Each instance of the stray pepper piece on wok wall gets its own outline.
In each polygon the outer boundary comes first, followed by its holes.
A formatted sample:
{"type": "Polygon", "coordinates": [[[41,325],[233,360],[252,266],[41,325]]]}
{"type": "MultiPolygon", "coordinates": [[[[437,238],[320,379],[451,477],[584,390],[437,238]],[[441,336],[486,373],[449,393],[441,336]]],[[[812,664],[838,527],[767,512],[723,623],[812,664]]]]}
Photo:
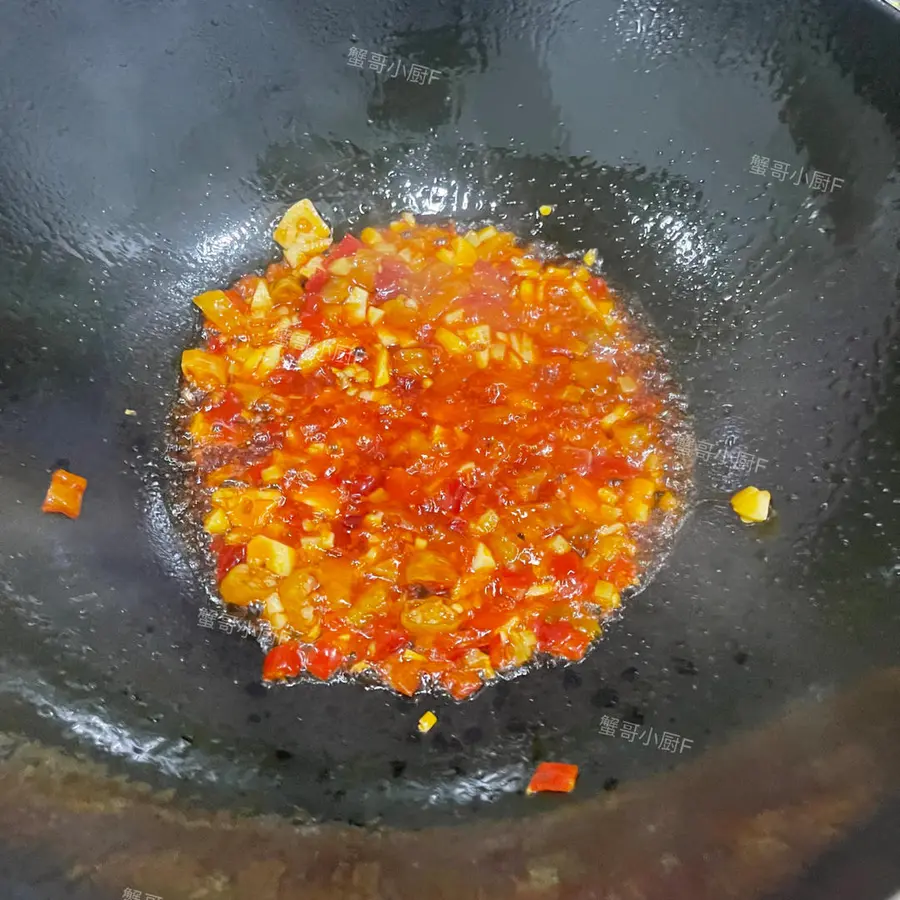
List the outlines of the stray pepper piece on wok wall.
{"type": "Polygon", "coordinates": [[[58,469],[52,473],[50,485],[42,505],[42,511],[46,513],[56,513],[64,515],[72,519],[78,518],[81,512],[84,492],[87,486],[87,479],[62,469],[58,469]]]}
{"type": "Polygon", "coordinates": [[[542,762],[537,767],[526,789],[528,795],[541,792],[552,792],[569,793],[574,789],[577,779],[579,769],[577,765],[554,762],[542,762]]]}

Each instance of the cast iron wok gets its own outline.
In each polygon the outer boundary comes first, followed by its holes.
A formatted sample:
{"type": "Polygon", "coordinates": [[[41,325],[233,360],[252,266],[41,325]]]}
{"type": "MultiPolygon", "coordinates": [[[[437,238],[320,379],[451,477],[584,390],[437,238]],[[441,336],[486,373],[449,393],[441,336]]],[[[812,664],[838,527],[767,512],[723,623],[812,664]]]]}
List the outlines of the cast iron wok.
{"type": "MultiPolygon", "coordinates": [[[[847,3],[691,4],[669,10],[635,3],[511,4],[232,5],[174,2],[159,8],[90,0],[66,6],[7,3],[0,11],[0,608],[0,713],[6,731],[68,758],[81,754],[202,814],[278,815],[290,823],[336,821],[394,830],[453,825],[459,836],[511,834],[510,818],[544,822],[560,806],[575,820],[597,802],[627,803],[628,789],[698,771],[683,821],[727,791],[728,778],[703,780],[704,766],[800,708],[829,713],[875,677],[884,729],[899,707],[876,673],[898,661],[897,346],[900,78],[894,56],[900,28],[888,7],[847,3]],[[383,220],[403,209],[464,220],[489,218],[573,250],[597,246],[610,279],[656,329],[684,389],[703,454],[696,466],[697,502],[666,565],[582,665],[547,669],[487,689],[469,703],[401,698],[348,686],[262,689],[257,646],[199,625],[202,574],[180,535],[164,452],[180,352],[196,334],[191,295],[272,260],[271,225],[290,201],[311,196],[340,231],[383,220]],[[772,491],[778,516],[765,527],[746,529],[728,509],[727,496],[751,478],[714,453],[723,448],[763,461],[751,480],[772,491]],[[74,523],[39,513],[50,470],[61,464],[90,479],[83,516],[74,523]],[[540,758],[580,764],[579,790],[571,798],[524,798],[522,786],[540,758]],[[425,86],[347,63],[350,46],[440,70],[425,86]],[[648,745],[601,732],[610,718],[639,723],[648,745]],[[797,178],[751,172],[753,156],[787,162],[797,178]],[[436,710],[440,727],[421,739],[413,724],[426,707],[436,710]],[[663,731],[692,742],[674,755],[653,745],[663,731]],[[812,169],[843,180],[832,192],[811,189],[812,169]],[[539,223],[535,209],[553,203],[554,215],[539,223]]],[[[878,719],[849,734],[826,729],[823,754],[845,739],[861,742],[869,766],[846,766],[850,787],[868,788],[868,803],[830,806],[804,863],[887,804],[895,788],[878,719]]],[[[152,895],[183,890],[145,871],[142,883],[103,881],[97,859],[52,841],[56,872],[84,865],[113,896],[129,886],[152,895]]],[[[581,862],[545,884],[598,883],[609,869],[586,850],[581,862]]],[[[638,804],[624,832],[638,849],[649,824],[638,804]]],[[[768,770],[747,768],[751,796],[764,796],[768,770]]],[[[347,842],[336,826],[314,834],[337,848],[347,842]]],[[[19,861],[9,867],[25,883],[39,879],[19,861]]],[[[511,893],[523,878],[513,874],[491,894],[511,893]]],[[[675,896],[663,880],[647,896],[675,896]]],[[[64,808],[65,782],[49,793],[64,808]]],[[[60,873],[58,894],[77,889],[60,873]]],[[[402,896],[378,881],[375,895],[402,896]]]]}

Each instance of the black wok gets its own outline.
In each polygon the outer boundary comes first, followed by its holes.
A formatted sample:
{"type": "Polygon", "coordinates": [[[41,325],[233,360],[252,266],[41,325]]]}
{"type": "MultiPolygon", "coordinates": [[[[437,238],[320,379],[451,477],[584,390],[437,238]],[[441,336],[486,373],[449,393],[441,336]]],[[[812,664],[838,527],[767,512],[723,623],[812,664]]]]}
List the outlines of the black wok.
{"type": "Polygon", "coordinates": [[[13,0],[0,7],[0,714],[4,735],[2,842],[6,896],[177,896],[264,897],[311,896],[742,897],[799,894],[804,871],[826,892],[848,877],[861,897],[885,897],[900,881],[885,835],[896,835],[900,550],[897,303],[900,226],[900,21],[889,5],[859,2],[647,4],[499,2],[328,4],[117,3],[35,4],[13,0]],[[684,389],[697,438],[696,503],[666,564],[582,665],[550,668],[488,688],[467,704],[432,698],[409,700],[348,685],[262,689],[257,645],[200,625],[204,573],[182,538],[165,449],[181,351],[197,334],[191,295],[272,260],[271,225],[290,201],[309,195],[341,233],[407,210],[461,219],[491,219],[573,250],[597,246],[609,279],[656,329],[684,389]],[[83,514],[75,523],[39,512],[51,470],[61,465],[89,478],[83,514]],[[521,788],[541,758],[579,763],[578,790],[568,798],[526,798],[521,788]],[[777,516],[757,529],[740,525],[727,497],[749,481],[772,491],[777,516]],[[423,84],[371,67],[374,53],[439,72],[423,84]],[[611,719],[637,723],[648,744],[607,733],[611,719]],[[413,727],[425,708],[435,709],[440,725],[424,738],[413,727]],[[663,731],[687,740],[673,753],[655,745],[663,731]],[[366,50],[368,66],[348,66],[349,50],[366,50]],[[534,211],[547,202],[556,212],[540,222],[534,211]]]}

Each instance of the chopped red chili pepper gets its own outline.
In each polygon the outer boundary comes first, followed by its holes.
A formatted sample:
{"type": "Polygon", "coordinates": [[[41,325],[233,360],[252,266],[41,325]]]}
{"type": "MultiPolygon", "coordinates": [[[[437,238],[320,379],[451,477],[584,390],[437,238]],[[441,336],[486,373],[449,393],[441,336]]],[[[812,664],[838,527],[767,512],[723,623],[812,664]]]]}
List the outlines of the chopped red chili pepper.
{"type": "Polygon", "coordinates": [[[382,667],[386,679],[389,685],[400,693],[411,697],[419,689],[422,677],[423,663],[419,660],[404,660],[400,658],[386,660],[382,667]]]}
{"type": "Polygon", "coordinates": [[[483,680],[476,672],[461,670],[459,671],[445,673],[440,679],[441,686],[456,700],[462,700],[466,699],[479,690],[483,684],[483,680]]]}
{"type": "Polygon", "coordinates": [[[292,642],[274,646],[266,656],[263,667],[263,680],[272,681],[293,677],[299,674],[303,668],[303,657],[299,644],[292,642]]]}
{"type": "Polygon", "coordinates": [[[399,630],[379,631],[374,639],[374,647],[367,657],[376,662],[382,661],[396,651],[408,645],[410,641],[409,637],[404,631],[399,630]]]}
{"type": "Polygon", "coordinates": [[[411,274],[408,266],[392,257],[387,257],[381,260],[379,269],[375,277],[374,286],[377,297],[381,300],[391,299],[401,293],[405,279],[411,274]]]}
{"type": "Polygon", "coordinates": [[[604,480],[619,480],[636,477],[641,474],[641,470],[633,466],[625,460],[618,457],[606,456],[599,456],[592,460],[589,471],[596,478],[604,480]]]}
{"type": "Polygon", "coordinates": [[[321,646],[315,646],[306,651],[306,668],[309,673],[320,680],[328,680],[340,667],[342,660],[340,652],[335,647],[321,646]]]}
{"type": "Polygon", "coordinates": [[[216,555],[217,579],[219,581],[235,566],[243,562],[246,557],[246,544],[227,544],[218,541],[214,543],[213,549],[216,555]]]}
{"type": "Polygon", "coordinates": [[[316,293],[322,289],[328,281],[329,275],[325,268],[321,268],[311,275],[305,283],[304,288],[307,294],[312,294],[316,293]]]}
{"type": "Polygon", "coordinates": [[[574,789],[577,779],[579,767],[577,765],[553,762],[542,762],[537,767],[526,789],[528,795],[540,792],[557,792],[568,793],[574,789]]]}
{"type": "Polygon", "coordinates": [[[535,630],[537,637],[537,645],[539,650],[571,660],[581,659],[591,642],[592,637],[584,632],[563,621],[553,623],[539,622],[535,630]]]}
{"type": "Polygon", "coordinates": [[[358,238],[350,234],[348,234],[328,252],[328,258],[329,262],[351,255],[364,246],[358,238]]]}
{"type": "Polygon", "coordinates": [[[218,424],[220,425],[230,423],[243,413],[243,405],[239,397],[232,391],[227,391],[221,401],[210,408],[207,412],[207,418],[210,423],[214,425],[218,424]]]}
{"type": "Polygon", "coordinates": [[[417,224],[412,217],[332,243],[328,227],[307,200],[288,211],[274,233],[286,256],[259,276],[244,276],[230,291],[209,291],[195,298],[207,321],[205,347],[185,352],[181,367],[196,399],[187,433],[211,507],[203,523],[212,536],[220,592],[226,603],[259,608],[279,644],[266,659],[266,678],[368,673],[404,695],[437,685],[459,700],[471,695],[498,673],[523,665],[537,652],[579,660],[601,629],[593,610],[609,615],[620,603],[619,591],[637,582],[643,523],[674,514],[667,399],[657,388],[650,354],[640,349],[606,283],[570,260],[547,265],[492,225],[463,235],[452,225],[417,224]]]}

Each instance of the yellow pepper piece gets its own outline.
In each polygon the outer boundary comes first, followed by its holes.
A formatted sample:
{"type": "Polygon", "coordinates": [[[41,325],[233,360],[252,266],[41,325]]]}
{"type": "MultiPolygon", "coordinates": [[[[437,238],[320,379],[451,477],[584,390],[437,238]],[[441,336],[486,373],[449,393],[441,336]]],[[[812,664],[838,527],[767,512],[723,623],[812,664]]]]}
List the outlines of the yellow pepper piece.
{"type": "Polygon", "coordinates": [[[263,601],[275,590],[277,583],[277,578],[265,570],[255,569],[245,563],[241,563],[229,570],[220,583],[219,588],[220,595],[225,603],[238,606],[246,606],[254,602],[263,601]]]}
{"type": "Polygon", "coordinates": [[[455,237],[451,244],[455,262],[457,266],[468,267],[474,266],[478,258],[477,254],[472,244],[467,241],[462,237],[455,237]]]}
{"type": "Polygon", "coordinates": [[[343,276],[349,275],[353,267],[353,260],[349,257],[342,257],[329,265],[328,270],[332,275],[343,276]]]}
{"type": "Polygon", "coordinates": [[[539,212],[541,216],[549,216],[553,211],[553,206],[546,204],[539,206],[539,212]]]}
{"type": "Polygon", "coordinates": [[[228,517],[222,509],[216,509],[207,516],[204,521],[204,529],[211,534],[222,534],[229,530],[230,524],[228,517]]]}
{"type": "Polygon", "coordinates": [[[239,371],[246,377],[261,380],[267,378],[278,366],[281,360],[283,349],[280,345],[273,344],[262,348],[239,348],[244,352],[239,355],[235,350],[231,355],[237,359],[239,371]]]}
{"type": "Polygon", "coordinates": [[[298,359],[297,366],[302,373],[308,374],[324,363],[330,361],[344,346],[340,338],[327,338],[309,346],[303,351],[298,359]]]}
{"type": "Polygon", "coordinates": [[[517,624],[506,629],[506,636],[513,649],[515,665],[523,665],[532,657],[537,645],[537,640],[536,635],[521,624],[517,624]]]}
{"type": "Polygon", "coordinates": [[[464,329],[463,333],[468,341],[473,345],[474,349],[483,349],[490,345],[491,339],[491,333],[490,326],[486,325],[479,325],[464,329]]]}
{"type": "Polygon", "coordinates": [[[224,510],[233,526],[239,528],[258,528],[265,524],[275,510],[284,500],[279,490],[221,487],[212,493],[211,501],[213,506],[224,510]]]}
{"type": "Polygon", "coordinates": [[[228,377],[228,368],[226,360],[222,357],[199,349],[190,349],[183,352],[181,363],[182,372],[188,381],[204,390],[209,390],[227,383],[228,377]]]}
{"type": "Polygon", "coordinates": [[[389,356],[385,347],[380,345],[375,348],[375,369],[373,385],[376,389],[386,386],[391,381],[391,370],[389,356]]]}
{"type": "Polygon", "coordinates": [[[192,416],[188,430],[191,437],[194,441],[201,441],[209,437],[212,432],[212,427],[207,417],[201,412],[197,412],[192,416]]]}
{"type": "Polygon", "coordinates": [[[279,465],[271,465],[264,468],[260,474],[261,479],[264,484],[277,484],[284,476],[284,471],[279,465]]]}
{"type": "Polygon", "coordinates": [[[473,572],[492,570],[497,566],[494,558],[487,546],[483,543],[479,542],[476,546],[475,554],[472,563],[471,568],[473,572]]]}
{"type": "Polygon", "coordinates": [[[309,331],[302,330],[298,330],[291,333],[288,341],[289,347],[293,350],[301,352],[307,348],[311,342],[312,336],[309,331]]]}
{"type": "Polygon", "coordinates": [[[340,511],[343,501],[340,490],[334,486],[322,483],[318,483],[302,487],[293,491],[291,495],[292,500],[308,505],[317,513],[329,518],[335,517],[340,511]]]}
{"type": "Polygon", "coordinates": [[[222,333],[228,335],[240,332],[245,324],[244,317],[228,298],[224,291],[218,290],[211,290],[194,297],[193,301],[202,311],[206,319],[210,322],[222,333]]]}
{"type": "Polygon", "coordinates": [[[748,486],[735,494],[731,499],[731,506],[744,523],[764,522],[768,518],[771,495],[769,491],[762,491],[753,486],[748,486]]]}
{"type": "Polygon", "coordinates": [[[575,403],[580,401],[585,393],[585,388],[574,385],[569,385],[561,392],[560,399],[561,399],[567,402],[575,403]]]}
{"type": "Polygon", "coordinates": [[[311,258],[327,250],[331,243],[331,237],[317,237],[309,235],[301,235],[284,250],[284,257],[293,268],[304,268],[311,258]]]}
{"type": "Polygon", "coordinates": [[[489,509],[470,526],[472,531],[478,534],[487,534],[493,532],[499,523],[499,516],[496,511],[489,509]]]}
{"type": "Polygon", "coordinates": [[[344,302],[344,313],[347,323],[353,325],[359,325],[366,321],[366,316],[368,300],[368,292],[357,286],[351,287],[347,298],[344,302]]]}
{"type": "Polygon", "coordinates": [[[263,535],[258,535],[251,539],[247,546],[247,561],[250,565],[266,569],[276,575],[285,576],[289,575],[293,570],[296,558],[296,551],[291,547],[280,542],[263,535]]]}
{"type": "Polygon", "coordinates": [[[306,237],[319,238],[329,238],[331,233],[326,223],[322,220],[310,199],[302,199],[288,209],[275,229],[274,234],[275,241],[285,248],[289,247],[297,242],[298,238],[306,237]]]}
{"type": "Polygon", "coordinates": [[[304,278],[309,278],[324,266],[324,260],[322,256],[314,256],[306,262],[303,266],[298,269],[298,274],[304,278]]]}
{"type": "Polygon", "coordinates": [[[444,328],[437,328],[434,333],[434,338],[444,349],[453,354],[460,354],[466,352],[467,346],[465,342],[452,332],[444,328]]]}
{"type": "Polygon", "coordinates": [[[670,491],[666,491],[660,498],[658,502],[659,508],[666,512],[670,512],[676,509],[678,504],[675,495],[670,491]]]}
{"type": "Polygon", "coordinates": [[[437,722],[437,717],[432,711],[428,711],[422,715],[418,722],[418,731],[422,733],[426,733],[432,729],[437,722]]]}
{"type": "Polygon", "coordinates": [[[594,594],[595,600],[604,612],[609,612],[617,608],[621,605],[621,601],[619,593],[613,584],[605,581],[598,581],[595,587],[594,594]]]}
{"type": "Polygon", "coordinates": [[[260,279],[255,290],[250,303],[251,316],[255,318],[263,318],[272,310],[273,302],[264,279],[260,279]]]}

